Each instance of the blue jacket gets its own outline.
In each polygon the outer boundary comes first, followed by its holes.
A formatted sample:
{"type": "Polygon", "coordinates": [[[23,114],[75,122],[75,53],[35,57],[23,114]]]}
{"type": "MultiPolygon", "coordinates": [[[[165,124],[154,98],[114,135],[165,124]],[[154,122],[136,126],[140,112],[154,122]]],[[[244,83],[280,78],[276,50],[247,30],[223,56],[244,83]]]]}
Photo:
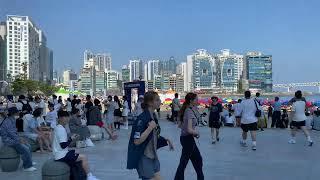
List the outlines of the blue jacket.
{"type": "MultiPolygon", "coordinates": [[[[148,123],[152,121],[153,120],[148,110],[145,110],[144,112],[140,114],[134,122],[133,127],[132,125],[132,130],[128,146],[127,163],[127,169],[136,169],[140,160],[144,153],[146,147],[149,142],[153,137],[153,133],[150,133],[149,135],[144,142],[139,145],[135,145],[134,142],[134,138],[137,134],[140,135],[148,128],[148,123]]],[[[166,139],[162,137],[159,134],[158,138],[157,145],[158,150],[160,148],[168,145],[166,139]]],[[[157,124],[159,129],[160,127],[157,119],[154,119],[157,124]]]]}
{"type": "Polygon", "coordinates": [[[10,116],[6,118],[0,123],[1,124],[0,129],[0,135],[2,138],[3,143],[8,146],[9,146],[21,143],[20,142],[20,138],[17,132],[16,126],[16,122],[14,118],[15,117],[10,116]]]}

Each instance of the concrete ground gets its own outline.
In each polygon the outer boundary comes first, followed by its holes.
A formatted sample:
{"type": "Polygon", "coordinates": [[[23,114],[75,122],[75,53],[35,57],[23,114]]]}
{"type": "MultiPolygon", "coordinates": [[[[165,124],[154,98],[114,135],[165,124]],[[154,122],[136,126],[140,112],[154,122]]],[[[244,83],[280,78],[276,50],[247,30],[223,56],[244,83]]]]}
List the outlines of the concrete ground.
{"type": "MultiPolygon", "coordinates": [[[[239,146],[240,129],[236,128],[221,128],[221,140],[218,144],[212,145],[210,141],[210,132],[208,128],[201,127],[200,130],[201,136],[198,145],[204,160],[204,165],[203,169],[206,180],[211,180],[215,179],[224,180],[281,180],[285,179],[296,180],[316,180],[320,178],[320,132],[313,131],[312,136],[315,142],[313,147],[306,146],[306,141],[301,132],[297,136],[297,144],[293,145],[288,144],[289,130],[271,129],[258,133],[257,151],[252,151],[250,146],[246,148],[239,146]]],[[[129,130],[122,130],[118,133],[120,138],[115,142],[105,140],[97,142],[95,147],[82,149],[80,151],[87,155],[93,174],[102,180],[134,180],[138,178],[136,171],[126,170],[126,165],[127,147],[129,134],[129,130]]],[[[172,139],[176,150],[172,152],[166,147],[158,151],[161,164],[161,171],[162,179],[167,180],[172,180],[179,162],[181,150],[181,146],[179,142],[179,131],[176,126],[165,120],[161,120],[162,136],[172,139]]],[[[29,173],[25,172],[21,169],[16,172],[8,173],[0,172],[0,179],[20,180],[25,179],[36,180],[41,179],[41,167],[45,160],[49,158],[51,154],[32,153],[37,164],[38,171],[29,173]]],[[[185,172],[185,180],[195,180],[196,176],[195,172],[190,161],[185,172]]]]}

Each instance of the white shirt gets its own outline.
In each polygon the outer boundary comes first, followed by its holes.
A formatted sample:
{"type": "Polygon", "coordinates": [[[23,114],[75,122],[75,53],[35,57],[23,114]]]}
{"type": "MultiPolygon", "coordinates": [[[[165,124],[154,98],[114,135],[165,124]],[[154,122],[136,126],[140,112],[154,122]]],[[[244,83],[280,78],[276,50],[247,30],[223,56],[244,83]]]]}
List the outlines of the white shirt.
{"type": "Polygon", "coordinates": [[[50,124],[51,128],[55,128],[57,123],[56,124],[57,120],[58,116],[57,117],[57,112],[55,111],[51,111],[53,112],[48,112],[46,116],[46,122],[49,122],[51,125],[50,124]]]}
{"type": "Polygon", "coordinates": [[[52,146],[52,150],[54,157],[55,160],[58,160],[64,157],[65,157],[68,152],[68,148],[62,149],[62,148],[59,143],[68,142],[67,132],[65,128],[61,125],[59,124],[55,127],[54,131],[53,142],[52,146]]]}
{"type": "Polygon", "coordinates": [[[127,115],[128,117],[129,110],[129,106],[127,101],[124,101],[123,106],[122,116],[126,117],[127,115]]]}
{"type": "Polygon", "coordinates": [[[34,120],[34,118],[32,114],[25,114],[23,117],[23,131],[26,132],[27,132],[27,130],[29,122],[34,120]]]}
{"type": "Polygon", "coordinates": [[[240,108],[241,104],[239,103],[235,104],[234,104],[232,108],[233,109],[235,114],[238,114],[240,110],[241,106],[240,108]]]}
{"type": "Polygon", "coordinates": [[[71,102],[67,101],[67,109],[66,107],[67,111],[67,112],[71,112],[72,111],[72,107],[71,102]]]}
{"type": "Polygon", "coordinates": [[[301,121],[305,121],[307,118],[305,114],[305,111],[306,105],[305,101],[297,101],[293,103],[292,108],[293,116],[292,120],[297,122],[301,121]]]}
{"type": "Polygon", "coordinates": [[[45,116],[46,114],[46,106],[44,100],[39,101],[41,102],[35,104],[35,108],[42,108],[43,112],[42,110],[43,113],[42,116],[45,116]]]}
{"type": "Polygon", "coordinates": [[[229,115],[225,117],[225,119],[226,123],[233,124],[235,122],[235,118],[232,114],[232,116],[230,116],[229,115]]]}
{"type": "Polygon", "coordinates": [[[241,116],[241,123],[244,124],[249,124],[254,123],[258,121],[258,119],[255,115],[255,114],[257,110],[256,105],[259,107],[257,108],[261,110],[261,108],[258,103],[257,103],[252,99],[244,99],[239,106],[239,110],[236,115],[237,116],[241,116]]]}
{"type": "Polygon", "coordinates": [[[54,105],[54,109],[55,111],[59,111],[61,109],[61,105],[62,104],[58,103],[54,105]]]}

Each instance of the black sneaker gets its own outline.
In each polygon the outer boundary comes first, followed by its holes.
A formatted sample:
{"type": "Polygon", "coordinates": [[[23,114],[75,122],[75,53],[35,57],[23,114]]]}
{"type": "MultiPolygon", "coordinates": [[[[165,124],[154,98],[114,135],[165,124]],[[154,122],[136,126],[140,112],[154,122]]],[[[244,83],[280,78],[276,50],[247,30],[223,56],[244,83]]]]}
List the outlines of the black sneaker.
{"type": "Polygon", "coordinates": [[[212,141],[212,144],[215,144],[216,142],[217,141],[212,141]]]}
{"type": "Polygon", "coordinates": [[[257,149],[255,145],[253,145],[252,148],[253,151],[256,151],[257,149]]]}
{"type": "Polygon", "coordinates": [[[261,127],[261,131],[264,131],[263,127],[262,129],[261,127]]]}
{"type": "Polygon", "coordinates": [[[218,143],[220,140],[219,136],[217,139],[218,143]]]}
{"type": "Polygon", "coordinates": [[[311,146],[309,147],[313,146],[313,141],[310,141],[308,146],[311,146]]]}

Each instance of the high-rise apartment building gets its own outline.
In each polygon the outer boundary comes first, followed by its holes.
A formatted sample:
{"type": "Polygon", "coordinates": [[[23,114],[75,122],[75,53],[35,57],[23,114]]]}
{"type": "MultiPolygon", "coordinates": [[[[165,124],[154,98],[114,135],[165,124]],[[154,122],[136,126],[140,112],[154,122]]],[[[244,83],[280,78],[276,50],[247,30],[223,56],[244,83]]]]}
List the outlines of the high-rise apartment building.
{"type": "Polygon", "coordinates": [[[130,81],[139,80],[144,78],[143,67],[143,62],[139,59],[133,59],[135,60],[130,60],[129,69],[130,67],[130,81]]]}
{"type": "Polygon", "coordinates": [[[6,39],[7,33],[6,24],[5,22],[1,22],[0,25],[0,81],[3,81],[7,79],[7,68],[6,64],[7,64],[6,60],[7,56],[6,45],[7,47],[6,41],[7,37],[6,39]]]}
{"type": "Polygon", "coordinates": [[[12,78],[22,73],[21,63],[27,63],[27,75],[29,79],[36,80],[40,80],[39,59],[40,55],[39,40],[39,30],[31,20],[28,16],[22,16],[8,15],[7,18],[7,73],[11,74],[12,78]]]}
{"type": "Polygon", "coordinates": [[[99,71],[106,71],[111,70],[112,66],[112,63],[111,54],[107,53],[98,53],[96,54],[88,50],[85,50],[84,55],[84,67],[87,68],[89,67],[91,62],[89,61],[93,61],[95,65],[96,70],[99,71]]]}
{"type": "Polygon", "coordinates": [[[64,85],[69,86],[70,86],[70,81],[73,81],[78,79],[78,77],[76,73],[74,71],[70,70],[65,70],[63,73],[63,81],[64,85]]]}
{"type": "Polygon", "coordinates": [[[116,89],[120,88],[118,86],[119,76],[119,72],[112,70],[104,72],[106,73],[106,89],[108,90],[112,89],[116,89]]]}
{"type": "Polygon", "coordinates": [[[221,87],[223,91],[231,93],[233,92],[237,92],[242,75],[243,69],[243,55],[242,55],[231,53],[229,49],[223,49],[220,54],[217,55],[217,84],[221,87]]]}
{"type": "Polygon", "coordinates": [[[96,62],[98,65],[99,72],[100,71],[107,71],[111,70],[112,61],[111,58],[111,54],[103,53],[101,54],[96,54],[96,62]]]}
{"type": "Polygon", "coordinates": [[[168,59],[170,60],[160,61],[159,64],[159,73],[162,75],[168,75],[175,74],[176,72],[176,67],[177,65],[175,60],[173,56],[172,56],[168,59]]]}
{"type": "Polygon", "coordinates": [[[125,64],[122,68],[121,72],[122,82],[125,82],[123,83],[128,82],[130,81],[130,68],[126,65],[125,64]]]}
{"type": "Polygon", "coordinates": [[[272,56],[270,55],[265,55],[260,52],[248,52],[245,58],[245,75],[246,73],[245,79],[246,77],[249,83],[249,89],[259,91],[272,92],[272,87],[273,83],[272,76],[272,56]]]}
{"type": "Polygon", "coordinates": [[[151,60],[147,62],[148,67],[147,68],[148,79],[146,80],[152,80],[154,79],[154,75],[160,75],[160,67],[159,60],[151,60]]]}
{"type": "Polygon", "coordinates": [[[216,85],[216,81],[215,72],[216,70],[215,61],[214,57],[205,50],[204,49],[200,49],[192,55],[187,56],[187,87],[187,91],[198,90],[204,89],[205,90],[212,90],[216,85]]]}

